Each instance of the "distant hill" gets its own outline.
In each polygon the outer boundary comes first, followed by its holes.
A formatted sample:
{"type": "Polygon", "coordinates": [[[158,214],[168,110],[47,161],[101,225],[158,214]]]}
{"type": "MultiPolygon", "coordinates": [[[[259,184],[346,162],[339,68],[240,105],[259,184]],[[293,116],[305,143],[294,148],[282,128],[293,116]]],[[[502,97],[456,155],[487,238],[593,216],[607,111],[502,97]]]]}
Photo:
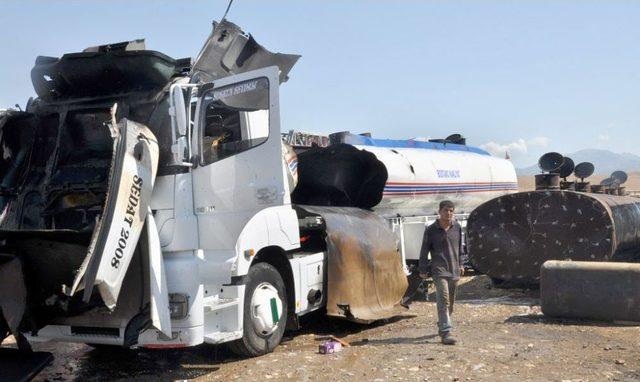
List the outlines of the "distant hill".
{"type": "MultiPolygon", "coordinates": [[[[622,170],[628,172],[632,172],[640,170],[640,156],[629,153],[616,153],[607,150],[591,149],[585,149],[568,155],[576,164],[585,161],[592,162],[595,167],[595,174],[601,174],[608,175],[617,170],[622,170]]],[[[516,169],[517,174],[520,176],[531,175],[540,173],[539,167],[535,164],[528,167],[516,169]]]]}

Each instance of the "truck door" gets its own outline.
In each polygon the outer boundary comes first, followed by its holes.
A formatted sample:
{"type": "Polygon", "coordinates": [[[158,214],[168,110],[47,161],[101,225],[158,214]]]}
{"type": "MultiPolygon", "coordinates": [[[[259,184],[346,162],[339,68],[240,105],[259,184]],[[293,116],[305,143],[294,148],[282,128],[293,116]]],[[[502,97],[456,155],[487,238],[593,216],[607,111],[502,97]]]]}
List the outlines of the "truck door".
{"type": "Polygon", "coordinates": [[[194,206],[198,221],[200,248],[207,250],[234,250],[239,233],[255,213],[267,207],[283,204],[285,200],[284,177],[282,162],[282,151],[279,118],[279,71],[275,66],[220,79],[199,89],[195,120],[195,131],[192,142],[192,151],[197,154],[196,165],[193,171],[194,206]]]}

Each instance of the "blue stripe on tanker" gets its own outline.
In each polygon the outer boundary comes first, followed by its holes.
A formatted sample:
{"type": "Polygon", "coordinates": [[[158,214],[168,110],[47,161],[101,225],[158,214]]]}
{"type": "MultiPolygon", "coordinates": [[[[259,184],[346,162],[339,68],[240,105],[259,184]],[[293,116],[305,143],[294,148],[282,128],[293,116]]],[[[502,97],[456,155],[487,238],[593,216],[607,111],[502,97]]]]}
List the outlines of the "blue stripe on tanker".
{"type": "Polygon", "coordinates": [[[450,143],[445,144],[441,143],[411,140],[376,139],[369,137],[358,135],[350,134],[342,139],[344,143],[355,145],[371,146],[389,148],[412,148],[438,150],[457,151],[471,152],[477,154],[490,156],[490,154],[486,151],[476,147],[450,143]]]}
{"type": "Polygon", "coordinates": [[[417,185],[401,186],[397,185],[385,186],[384,193],[388,195],[424,194],[433,193],[456,192],[473,192],[492,191],[517,190],[517,183],[475,184],[461,183],[459,184],[423,185],[425,186],[417,185]]]}

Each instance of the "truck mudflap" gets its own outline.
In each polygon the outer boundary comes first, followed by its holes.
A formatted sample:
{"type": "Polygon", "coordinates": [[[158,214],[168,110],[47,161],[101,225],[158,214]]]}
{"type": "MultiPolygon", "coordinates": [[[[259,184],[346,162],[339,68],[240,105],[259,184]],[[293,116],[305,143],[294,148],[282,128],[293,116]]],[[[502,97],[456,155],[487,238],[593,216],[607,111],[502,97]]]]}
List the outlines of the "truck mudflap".
{"type": "Polygon", "coordinates": [[[322,216],[326,225],[327,259],[327,315],[344,318],[355,322],[367,323],[396,316],[406,311],[401,302],[408,285],[394,235],[382,218],[370,211],[349,207],[299,206],[304,210],[322,216]]]}
{"type": "Polygon", "coordinates": [[[115,307],[126,272],[133,256],[148,213],[150,200],[157,171],[159,151],[156,137],[146,126],[123,119],[111,130],[114,137],[114,160],[109,176],[109,186],[103,213],[94,230],[87,255],[75,278],[73,285],[68,294],[72,295],[77,291],[84,289],[83,301],[89,302],[95,284],[98,288],[99,292],[106,306],[112,309],[115,307]]]}

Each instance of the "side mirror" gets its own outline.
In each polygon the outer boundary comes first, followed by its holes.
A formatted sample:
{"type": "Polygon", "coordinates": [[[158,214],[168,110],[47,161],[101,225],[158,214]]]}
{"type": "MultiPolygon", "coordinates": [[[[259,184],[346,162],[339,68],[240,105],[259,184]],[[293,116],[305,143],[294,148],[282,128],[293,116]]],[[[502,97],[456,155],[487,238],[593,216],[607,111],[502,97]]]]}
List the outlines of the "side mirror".
{"type": "Polygon", "coordinates": [[[178,86],[173,86],[171,94],[171,103],[173,108],[173,112],[176,124],[177,131],[180,136],[186,135],[187,129],[187,118],[185,102],[183,93],[182,88],[178,86]]]}
{"type": "Polygon", "coordinates": [[[170,103],[169,114],[171,115],[172,135],[173,142],[171,148],[172,154],[175,162],[181,166],[191,167],[194,165],[185,160],[190,158],[190,150],[189,141],[190,137],[189,128],[190,123],[183,92],[183,87],[174,84],[170,89],[170,103]]]}

